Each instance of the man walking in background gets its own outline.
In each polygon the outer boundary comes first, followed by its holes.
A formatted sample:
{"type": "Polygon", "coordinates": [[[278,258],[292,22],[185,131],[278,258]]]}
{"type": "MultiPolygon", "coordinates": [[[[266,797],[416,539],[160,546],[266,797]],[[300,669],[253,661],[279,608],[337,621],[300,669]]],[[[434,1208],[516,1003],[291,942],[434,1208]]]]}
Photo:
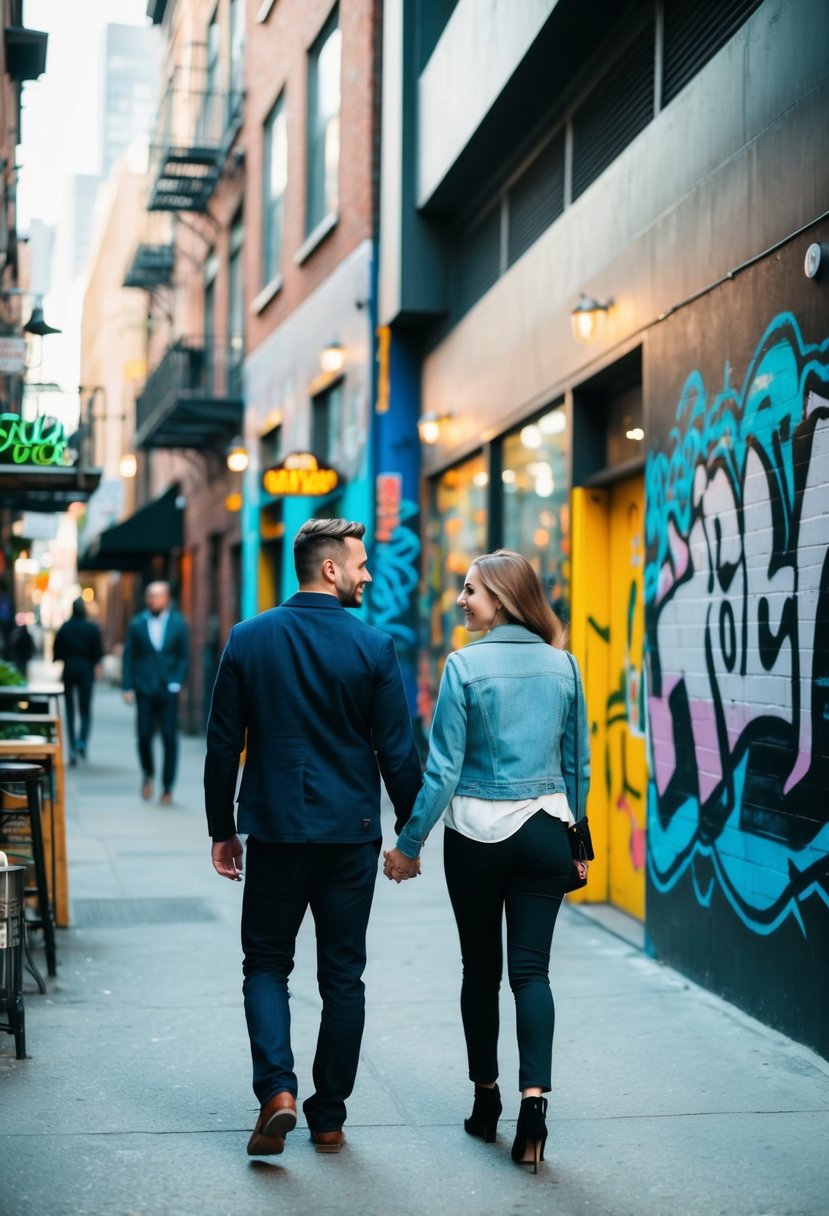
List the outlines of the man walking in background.
{"type": "Polygon", "coordinates": [[[293,1069],[288,992],[298,930],[308,906],[315,920],[318,982],[323,1005],[313,1069],[314,1092],[302,1105],[318,1153],[341,1150],[347,1101],[355,1081],[365,1013],[363,974],[366,960],[366,932],[376,878],[380,841],[380,774],[394,806],[398,826],[406,822],[421,782],[421,771],[393,640],[342,609],[360,606],[369,581],[363,525],[336,518],[305,523],[294,540],[294,560],[300,590],[279,607],[234,626],[225,649],[214,688],[207,734],[205,796],[214,867],[222,877],[240,879],[243,847],[233,817],[240,752],[248,745],[239,800],[239,831],[248,834],[242,929],[245,1010],[253,1063],[253,1085],[261,1110],[246,1151],[253,1156],[282,1153],[285,1135],[296,1126],[297,1079],[293,1069]]]}
{"type": "Polygon", "coordinates": [[[157,581],[148,585],[145,594],[146,609],[133,618],[128,629],[123,658],[122,686],[124,699],[128,704],[135,701],[138,751],[143,776],[141,794],[146,801],[152,797],[154,778],[153,738],[158,728],[161,732],[163,748],[162,791],[160,798],[162,804],[171,804],[178,759],[178,695],[186,678],[189,664],[189,641],[187,624],[183,616],[171,606],[171,590],[169,582],[157,581]]]}
{"type": "Polygon", "coordinates": [[[78,598],[73,602],[71,617],[59,629],[55,637],[53,655],[55,661],[63,662],[63,675],[70,765],[76,765],[78,756],[86,758],[91,726],[91,707],[95,675],[103,656],[102,632],[96,623],[87,619],[87,611],[84,599],[78,598]],[[76,707],[79,718],[79,732],[76,734],[76,707]]]}

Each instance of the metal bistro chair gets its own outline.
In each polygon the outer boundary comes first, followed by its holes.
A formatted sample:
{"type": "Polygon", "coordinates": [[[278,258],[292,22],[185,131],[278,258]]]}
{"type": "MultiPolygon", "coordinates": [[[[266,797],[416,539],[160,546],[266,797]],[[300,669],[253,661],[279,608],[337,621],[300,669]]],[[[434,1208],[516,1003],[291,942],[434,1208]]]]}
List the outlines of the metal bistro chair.
{"type": "MultiPolygon", "coordinates": [[[[0,807],[0,820],[28,817],[31,836],[31,857],[35,874],[35,887],[25,887],[24,895],[37,895],[37,918],[25,920],[26,929],[41,928],[44,934],[48,976],[56,977],[56,952],[55,929],[48,888],[41,819],[40,783],[45,774],[44,765],[15,761],[0,761],[0,788],[7,792],[7,787],[12,784],[24,784],[26,791],[26,804],[14,807],[0,807]]],[[[26,951],[28,965],[43,992],[46,988],[32,961],[27,946],[26,951]]],[[[20,855],[20,851],[10,842],[6,844],[6,851],[20,855]]]]}

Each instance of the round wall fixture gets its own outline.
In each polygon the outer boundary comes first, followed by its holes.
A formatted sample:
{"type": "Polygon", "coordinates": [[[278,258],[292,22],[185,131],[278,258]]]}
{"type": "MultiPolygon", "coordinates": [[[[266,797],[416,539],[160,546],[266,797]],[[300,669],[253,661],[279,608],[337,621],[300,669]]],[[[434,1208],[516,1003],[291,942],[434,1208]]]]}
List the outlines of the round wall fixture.
{"type": "Polygon", "coordinates": [[[820,243],[812,243],[807,249],[804,262],[804,271],[807,278],[812,279],[817,277],[820,271],[822,256],[822,249],[820,243]]]}

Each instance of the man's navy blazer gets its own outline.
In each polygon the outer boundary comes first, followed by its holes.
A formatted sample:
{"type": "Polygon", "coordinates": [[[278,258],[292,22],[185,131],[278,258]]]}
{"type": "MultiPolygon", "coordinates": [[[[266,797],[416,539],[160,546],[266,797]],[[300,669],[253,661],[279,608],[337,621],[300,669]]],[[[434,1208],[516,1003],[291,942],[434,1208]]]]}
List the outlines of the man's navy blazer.
{"type": "Polygon", "coordinates": [[[380,773],[394,807],[398,826],[406,823],[421,783],[421,771],[399,665],[391,637],[369,626],[345,610],[337,598],[326,593],[298,592],[280,606],[234,626],[223,654],[212,696],[204,777],[208,829],[214,840],[227,840],[234,835],[234,799],[241,751],[247,746],[239,798],[238,830],[265,842],[328,842],[353,843],[380,839],[380,773]]]}
{"type": "Polygon", "coordinates": [[[149,611],[143,611],[134,617],[129,625],[123,657],[122,678],[123,691],[134,691],[138,695],[159,697],[165,694],[170,683],[184,684],[187,676],[189,661],[189,643],[187,623],[179,611],[170,608],[161,650],[156,650],[151,641],[148,628],[150,616],[149,611]]]}

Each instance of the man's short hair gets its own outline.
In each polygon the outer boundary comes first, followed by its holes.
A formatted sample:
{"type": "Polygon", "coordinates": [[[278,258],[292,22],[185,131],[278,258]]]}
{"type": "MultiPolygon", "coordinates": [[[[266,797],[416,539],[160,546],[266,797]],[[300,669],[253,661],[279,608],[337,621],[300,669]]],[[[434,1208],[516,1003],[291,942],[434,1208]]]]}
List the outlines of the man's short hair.
{"type": "Polygon", "coordinates": [[[296,574],[300,585],[318,580],[322,562],[329,558],[342,561],[346,538],[362,539],[365,534],[365,524],[336,517],[335,519],[310,519],[299,529],[294,541],[294,562],[296,574]]]}

